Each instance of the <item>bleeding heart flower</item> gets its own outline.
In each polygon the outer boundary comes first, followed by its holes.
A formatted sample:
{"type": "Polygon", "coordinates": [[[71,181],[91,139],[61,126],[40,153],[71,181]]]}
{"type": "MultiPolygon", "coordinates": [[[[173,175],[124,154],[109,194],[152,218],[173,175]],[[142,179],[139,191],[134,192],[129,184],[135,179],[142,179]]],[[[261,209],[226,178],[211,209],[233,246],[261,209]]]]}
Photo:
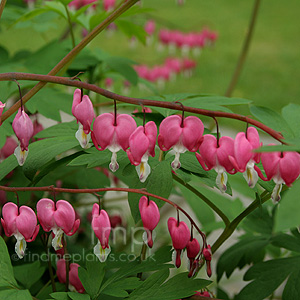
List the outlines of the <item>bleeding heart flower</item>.
{"type": "Polygon", "coordinates": [[[236,170],[243,173],[243,175],[247,182],[249,187],[253,188],[258,180],[258,175],[254,168],[255,163],[259,163],[260,159],[260,153],[253,152],[253,150],[259,148],[262,144],[259,140],[259,135],[257,131],[254,127],[249,127],[246,134],[243,132],[238,133],[234,141],[234,157],[230,156],[229,159],[233,164],[236,170]]]}
{"type": "Polygon", "coordinates": [[[296,152],[263,152],[261,155],[261,161],[267,177],[265,178],[262,173],[260,169],[255,165],[255,169],[262,180],[267,181],[273,179],[276,185],[271,196],[274,202],[278,202],[280,199],[280,191],[284,182],[287,186],[291,186],[293,182],[297,179],[300,173],[300,154],[296,152]]]}
{"type": "Polygon", "coordinates": [[[4,102],[3,104],[0,100],[0,118],[6,105],[4,102]]]}
{"type": "Polygon", "coordinates": [[[17,241],[15,247],[15,251],[20,259],[24,258],[26,246],[26,242],[34,241],[38,233],[39,229],[39,225],[37,225],[37,220],[36,216],[34,212],[31,208],[26,206],[21,206],[19,209],[16,204],[9,202],[4,205],[2,210],[3,220],[1,217],[1,223],[6,235],[9,237],[14,235],[17,241]]]}
{"type": "MultiPolygon", "coordinates": [[[[85,290],[79,278],[78,273],[78,269],[80,265],[76,263],[71,263],[69,266],[69,290],[72,291],[76,291],[79,293],[84,293],[85,290]]],[[[61,259],[57,261],[57,270],[56,272],[59,282],[64,283],[66,283],[66,261],[63,259],[61,259]]]]}
{"type": "Polygon", "coordinates": [[[92,213],[92,227],[98,240],[98,242],[94,248],[94,254],[98,257],[101,262],[104,262],[109,254],[111,250],[109,244],[109,237],[111,230],[111,225],[109,217],[106,211],[102,209],[100,211],[99,205],[95,203],[93,206],[92,213]]]}
{"type": "Polygon", "coordinates": [[[119,166],[117,162],[117,152],[122,149],[125,151],[129,146],[129,138],[130,136],[136,128],[136,124],[133,118],[126,114],[120,114],[115,117],[114,114],[108,113],[104,113],[96,118],[93,126],[92,139],[95,146],[98,150],[102,151],[108,148],[112,153],[111,162],[109,166],[110,170],[114,172],[118,170],[119,166]]]}
{"type": "Polygon", "coordinates": [[[126,151],[129,159],[132,164],[136,166],[136,170],[138,174],[139,178],[141,182],[145,182],[147,178],[151,171],[148,162],[148,158],[150,154],[153,158],[155,155],[155,149],[157,133],[157,129],[156,125],[153,121],[149,121],[144,127],[140,126],[130,135],[129,140],[129,147],[131,148],[126,151]]]}
{"type": "Polygon", "coordinates": [[[211,277],[212,273],[211,266],[212,255],[211,246],[209,245],[207,245],[207,247],[203,249],[203,255],[206,262],[206,269],[208,277],[211,277]]]}
{"type": "Polygon", "coordinates": [[[189,241],[186,247],[187,249],[187,256],[189,259],[190,261],[189,268],[190,270],[192,266],[194,261],[200,250],[200,245],[197,239],[193,238],[193,239],[189,241]]]}
{"type": "Polygon", "coordinates": [[[186,223],[182,221],[180,222],[174,218],[172,217],[168,219],[168,228],[176,254],[175,265],[178,269],[179,268],[181,264],[181,252],[187,245],[190,239],[190,232],[188,227],[186,223]]]}
{"type": "Polygon", "coordinates": [[[55,250],[60,250],[63,246],[62,241],[64,233],[71,237],[74,233],[75,234],[80,224],[80,219],[76,219],[75,215],[75,211],[71,204],[64,200],[60,200],[55,203],[55,202],[48,198],[44,198],[39,200],[37,204],[37,216],[42,227],[44,231],[48,232],[52,230],[54,237],[52,241],[52,245],[55,250]]]}
{"type": "Polygon", "coordinates": [[[0,150],[0,159],[3,160],[7,158],[8,157],[13,154],[15,149],[18,145],[14,138],[12,137],[7,137],[4,145],[0,150]]]}
{"type": "Polygon", "coordinates": [[[20,166],[24,164],[28,154],[28,149],[29,141],[31,138],[33,134],[33,124],[30,118],[29,117],[22,108],[19,108],[18,112],[15,117],[12,124],[13,129],[19,141],[20,145],[15,149],[14,153],[17,159],[20,166]]]}
{"type": "Polygon", "coordinates": [[[82,148],[87,148],[89,143],[90,137],[91,125],[95,116],[94,112],[93,105],[90,99],[87,95],[82,95],[82,91],[80,89],[76,89],[73,96],[72,113],[75,117],[77,120],[77,124],[79,121],[79,128],[75,135],[80,144],[82,148]]]}
{"type": "Polygon", "coordinates": [[[154,230],[158,223],[160,219],[160,215],[159,210],[156,203],[154,201],[150,200],[145,196],[142,196],[139,201],[139,209],[144,228],[146,229],[146,236],[143,236],[143,237],[145,241],[151,249],[153,246],[153,242],[152,231],[154,230]]]}
{"type": "Polygon", "coordinates": [[[182,116],[173,115],[164,119],[160,125],[159,130],[158,143],[161,150],[166,151],[172,148],[175,153],[175,158],[171,165],[174,171],[178,169],[181,165],[179,160],[180,154],[186,152],[187,150],[193,152],[197,151],[201,142],[204,129],[203,123],[199,118],[192,116],[187,117],[182,120],[182,116]]]}
{"type": "Polygon", "coordinates": [[[199,148],[200,154],[196,152],[196,156],[203,169],[207,171],[214,169],[218,174],[216,179],[216,183],[219,189],[223,192],[225,192],[227,188],[227,174],[224,172],[226,171],[231,174],[237,173],[236,172],[233,165],[229,158],[229,157],[234,155],[234,140],[231,138],[226,136],[222,137],[217,142],[217,138],[212,135],[208,134],[203,136],[203,140],[199,148]]]}

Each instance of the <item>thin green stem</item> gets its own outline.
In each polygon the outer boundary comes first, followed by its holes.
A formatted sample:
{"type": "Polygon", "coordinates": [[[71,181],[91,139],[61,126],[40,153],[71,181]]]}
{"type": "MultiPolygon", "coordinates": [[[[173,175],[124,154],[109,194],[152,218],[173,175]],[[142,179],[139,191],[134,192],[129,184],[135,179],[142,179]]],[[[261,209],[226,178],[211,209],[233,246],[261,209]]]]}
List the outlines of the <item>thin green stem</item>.
{"type": "MultiPolygon", "coordinates": [[[[117,18],[135,4],[139,0],[128,0],[110,15],[102,22],[96,27],[74,48],[47,74],[50,75],[55,75],[59,72],[77,56],[92,40],[110,24],[117,18]]],[[[23,105],[41,89],[46,85],[46,82],[40,82],[34,86],[28,93],[23,96],[23,105]]],[[[17,111],[20,106],[20,101],[16,103],[2,115],[2,122],[15,112],[17,111]]]]}
{"type": "Polygon", "coordinates": [[[241,73],[244,64],[246,59],[249,48],[252,38],[256,21],[257,19],[258,11],[261,0],[255,0],[250,22],[248,29],[240,55],[234,72],[231,81],[225,94],[225,96],[230,97],[235,88],[241,73]]]}
{"type": "Polygon", "coordinates": [[[2,0],[0,6],[0,20],[4,9],[4,8],[6,4],[6,0],[2,0]]]}
{"type": "Polygon", "coordinates": [[[225,223],[226,227],[229,226],[230,222],[230,221],[226,215],[213,203],[196,189],[189,184],[184,182],[184,181],[177,176],[173,174],[173,179],[179,183],[184,186],[207,204],[215,213],[219,215],[219,216],[223,221],[225,223]]]}
{"type": "MultiPolygon", "coordinates": [[[[141,254],[140,256],[141,258],[141,262],[145,260],[146,258],[146,256],[147,246],[144,242],[141,250],[141,254]]],[[[142,277],[142,272],[141,272],[137,274],[137,277],[141,279],[142,277]]]]}
{"type": "Polygon", "coordinates": [[[69,10],[67,5],[65,5],[66,15],[67,13],[68,24],[70,32],[72,43],[72,48],[75,48],[75,39],[74,34],[73,27],[71,19],[69,10]]]}
{"type": "MultiPolygon", "coordinates": [[[[4,73],[0,74],[0,81],[17,80],[24,80],[45,82],[49,82],[53,83],[58,84],[83,88],[87,90],[90,90],[107,98],[123,102],[128,103],[139,105],[159,107],[167,108],[176,110],[180,110],[178,104],[170,102],[152,100],[137,98],[123,96],[109,91],[101,88],[95,85],[70,79],[70,78],[56,76],[35,74],[23,73],[13,73],[4,73]]],[[[267,133],[275,139],[279,141],[284,144],[283,137],[280,133],[267,126],[260,122],[247,117],[242,115],[232,113],[208,110],[196,108],[185,106],[183,106],[184,110],[187,112],[213,117],[217,117],[228,118],[237,120],[251,124],[259,128],[267,133]]],[[[16,111],[11,108],[2,115],[0,124],[16,111]]],[[[27,94],[23,97],[23,103],[25,103],[25,97],[27,94]]]]}
{"type": "Polygon", "coordinates": [[[241,221],[257,208],[264,203],[270,199],[271,195],[270,192],[261,199],[256,199],[239,215],[227,226],[213,245],[212,247],[212,251],[213,253],[230,237],[237,227],[241,221]]]}
{"type": "Polygon", "coordinates": [[[64,253],[64,255],[66,259],[65,258],[66,270],[66,274],[65,291],[68,292],[69,290],[69,276],[70,264],[67,248],[67,244],[65,236],[62,238],[64,253]]]}
{"type": "Polygon", "coordinates": [[[38,300],[39,295],[51,284],[51,280],[49,280],[39,291],[36,295],[36,296],[38,300]]]}

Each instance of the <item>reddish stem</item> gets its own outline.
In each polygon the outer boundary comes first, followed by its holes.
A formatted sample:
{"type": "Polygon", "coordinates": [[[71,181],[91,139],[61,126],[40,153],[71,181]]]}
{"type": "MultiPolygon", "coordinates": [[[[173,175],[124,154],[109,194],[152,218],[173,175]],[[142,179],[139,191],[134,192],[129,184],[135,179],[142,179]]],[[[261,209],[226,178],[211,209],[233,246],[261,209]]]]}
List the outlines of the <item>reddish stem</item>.
{"type": "MultiPolygon", "coordinates": [[[[163,101],[159,101],[129,97],[124,96],[113,93],[109,91],[88,83],[75,81],[68,78],[55,76],[23,73],[4,73],[0,75],[0,81],[5,81],[17,79],[21,80],[25,80],[45,82],[49,82],[64,85],[77,87],[87,89],[104,96],[104,97],[119,101],[138,105],[142,104],[145,106],[151,106],[158,107],[167,108],[175,110],[181,110],[176,103],[167,102],[163,101]]],[[[260,122],[247,117],[242,115],[231,113],[201,109],[191,107],[183,106],[183,109],[187,112],[204,115],[211,117],[220,117],[234,119],[251,124],[259,128],[267,133],[275,139],[285,144],[282,140],[283,140],[283,136],[278,132],[274,130],[260,122]]],[[[16,110],[11,110],[6,112],[2,115],[1,122],[5,121],[9,116],[13,114],[16,110]]]]}

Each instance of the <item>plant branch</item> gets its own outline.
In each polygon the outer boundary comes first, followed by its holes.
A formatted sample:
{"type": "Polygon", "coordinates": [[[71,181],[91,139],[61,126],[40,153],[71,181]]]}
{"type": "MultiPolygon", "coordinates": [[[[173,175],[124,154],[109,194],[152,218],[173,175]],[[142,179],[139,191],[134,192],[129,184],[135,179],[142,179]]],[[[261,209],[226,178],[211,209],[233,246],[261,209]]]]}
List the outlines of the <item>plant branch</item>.
{"type": "Polygon", "coordinates": [[[213,203],[207,198],[197,190],[189,184],[184,182],[184,181],[177,176],[173,174],[173,179],[179,183],[184,186],[192,192],[198,197],[202,200],[222,219],[226,226],[226,227],[229,226],[230,222],[230,221],[226,215],[213,203]]]}
{"type": "Polygon", "coordinates": [[[69,12],[68,5],[65,5],[65,8],[67,16],[69,29],[71,37],[72,43],[72,48],[75,48],[75,39],[74,35],[73,26],[71,20],[70,14],[69,12]]]}
{"type": "MultiPolygon", "coordinates": [[[[111,23],[122,14],[135,4],[139,0],[128,0],[110,15],[102,22],[96,27],[74,48],[47,74],[54,76],[59,72],[77,56],[81,51],[87,45],[102,31],[111,23]]],[[[41,89],[45,86],[47,81],[43,81],[45,82],[40,82],[33,87],[30,91],[23,96],[23,104],[24,104],[41,89]]],[[[20,106],[20,101],[16,103],[2,115],[2,122],[5,120],[15,112],[17,111],[20,106]]]]}
{"type": "Polygon", "coordinates": [[[78,189],[62,188],[58,188],[53,186],[33,187],[14,187],[0,186],[0,190],[8,192],[34,191],[45,191],[53,193],[53,192],[58,193],[85,193],[94,194],[100,192],[115,191],[139,194],[155,198],[163,201],[171,205],[176,209],[179,210],[188,218],[190,222],[195,228],[203,238],[203,241],[205,244],[206,238],[204,234],[197,225],[189,214],[182,208],[174,202],[170,200],[154,194],[146,192],[144,189],[119,188],[113,187],[108,188],[88,189],[78,189]]]}
{"type": "Polygon", "coordinates": [[[271,193],[266,194],[263,198],[254,200],[244,211],[240,214],[227,226],[213,245],[212,247],[212,251],[213,253],[230,237],[237,227],[242,220],[246,217],[258,207],[270,199],[271,195],[271,193]]]}
{"type": "Polygon", "coordinates": [[[4,8],[6,4],[6,0],[2,0],[0,6],[0,20],[4,9],[4,8]]]}
{"type": "MultiPolygon", "coordinates": [[[[284,144],[282,135],[278,132],[260,122],[242,115],[231,113],[201,109],[191,107],[183,106],[180,104],[169,102],[144,99],[123,96],[106,90],[95,85],[70,79],[70,78],[47,75],[32,74],[26,73],[13,73],[4,73],[0,74],[0,81],[16,80],[16,79],[20,80],[39,81],[43,83],[48,82],[64,85],[82,88],[90,90],[107,98],[127,103],[139,105],[159,107],[182,111],[183,108],[187,112],[213,117],[220,117],[234,119],[254,125],[267,133],[275,139],[284,144]]],[[[17,103],[4,113],[1,118],[1,122],[5,121],[7,118],[15,112],[14,108],[17,103]]],[[[23,103],[26,103],[25,98],[28,93],[23,98],[23,103]]]]}
{"type": "Polygon", "coordinates": [[[251,17],[250,22],[246,36],[244,42],[238,61],[234,72],[231,81],[225,94],[225,96],[230,97],[235,88],[236,85],[240,76],[243,66],[245,62],[246,58],[252,38],[255,25],[257,19],[258,11],[261,0],[255,0],[255,1],[251,17]]]}

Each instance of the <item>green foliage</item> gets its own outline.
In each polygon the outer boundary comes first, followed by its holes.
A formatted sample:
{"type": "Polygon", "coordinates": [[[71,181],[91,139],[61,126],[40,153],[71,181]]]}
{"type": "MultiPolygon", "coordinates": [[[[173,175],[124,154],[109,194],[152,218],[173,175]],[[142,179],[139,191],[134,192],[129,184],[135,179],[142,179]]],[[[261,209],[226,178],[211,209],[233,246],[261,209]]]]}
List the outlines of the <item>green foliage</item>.
{"type": "Polygon", "coordinates": [[[245,300],[255,299],[260,300],[264,299],[273,293],[288,276],[288,280],[283,292],[282,299],[285,300],[297,300],[300,293],[298,281],[299,281],[299,267],[300,259],[299,255],[294,257],[277,259],[259,263],[250,268],[246,273],[244,277],[244,280],[248,281],[252,280],[253,281],[243,288],[236,298],[238,300],[242,299],[245,300]]]}

